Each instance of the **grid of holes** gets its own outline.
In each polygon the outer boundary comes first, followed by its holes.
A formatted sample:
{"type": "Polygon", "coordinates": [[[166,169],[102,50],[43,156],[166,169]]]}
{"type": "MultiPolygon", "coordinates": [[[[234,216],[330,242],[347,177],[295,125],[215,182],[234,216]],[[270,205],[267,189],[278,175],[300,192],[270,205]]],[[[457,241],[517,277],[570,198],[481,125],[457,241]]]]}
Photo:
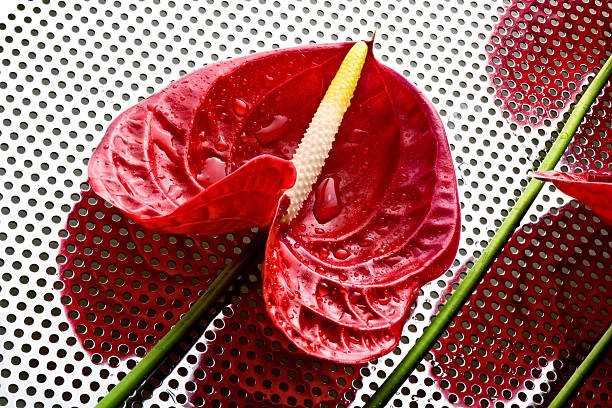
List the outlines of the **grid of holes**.
{"type": "Polygon", "coordinates": [[[548,126],[565,111],[580,91],[593,69],[600,66],[607,52],[612,51],[611,24],[612,3],[599,0],[578,0],[574,1],[552,0],[530,1],[515,0],[507,8],[496,28],[487,49],[490,54],[491,63],[486,69],[496,88],[495,104],[502,107],[504,116],[521,125],[548,126]]]}
{"type": "Polygon", "coordinates": [[[579,130],[568,147],[567,154],[563,157],[561,170],[565,171],[582,172],[592,171],[597,172],[612,172],[612,134],[610,130],[612,127],[612,81],[609,81],[602,91],[602,95],[598,97],[586,118],[583,125],[579,130]]]}
{"type": "Polygon", "coordinates": [[[243,252],[243,248],[251,242],[252,234],[228,234],[222,237],[192,237],[161,234],[146,230],[130,221],[90,191],[84,191],[80,200],[69,214],[66,229],[59,232],[63,238],[57,259],[60,279],[54,286],[62,292],[61,301],[78,338],[91,357],[93,363],[107,362],[110,367],[117,367],[120,360],[135,355],[141,357],[165,334],[217,274],[243,252]]]}
{"type": "MultiPolygon", "coordinates": [[[[551,209],[549,213],[527,225],[514,235],[468,303],[429,356],[431,369],[450,402],[462,406],[538,406],[547,404],[569,377],[610,323],[608,306],[612,303],[609,293],[612,287],[609,227],[603,223],[588,209],[574,201],[569,205],[551,209]]],[[[612,94],[610,81],[590,110],[562,160],[563,171],[610,171],[612,164],[609,153],[612,146],[607,139],[612,125],[610,121],[612,94]]],[[[586,385],[572,401],[572,406],[605,406],[609,400],[610,353],[588,380],[586,385]]],[[[546,11],[547,15],[555,15],[555,8],[546,11]]],[[[552,6],[565,7],[565,3],[556,3],[552,6]]],[[[509,16],[518,17],[518,13],[508,12],[509,16]]],[[[565,36],[548,30],[547,34],[565,36]]],[[[600,50],[595,55],[607,56],[600,50]]],[[[571,28],[571,24],[564,24],[565,29],[571,28]]],[[[547,186],[552,193],[555,186],[547,186]]]]}
{"type": "Polygon", "coordinates": [[[162,407],[173,401],[183,406],[244,407],[279,406],[312,407],[345,405],[354,399],[354,384],[359,382],[360,370],[365,364],[353,365],[332,363],[311,357],[300,351],[284,337],[269,318],[261,294],[261,283],[259,279],[259,270],[253,267],[229,302],[212,321],[172,375],[166,379],[165,387],[157,389],[157,399],[150,401],[152,407],[162,407]]]}
{"type": "MultiPolygon", "coordinates": [[[[353,405],[360,405],[392,368],[429,321],[442,288],[447,287],[468,260],[481,251],[497,222],[520,191],[522,175],[531,167],[531,156],[538,152],[539,140],[522,134],[515,124],[506,123],[492,107],[494,88],[487,85],[485,44],[503,6],[486,2],[410,2],[404,5],[393,1],[340,3],[324,2],[287,5],[277,1],[254,1],[235,6],[226,0],[179,4],[171,1],[138,2],[101,0],[89,3],[48,2],[17,3],[0,25],[2,64],[0,83],[0,109],[3,114],[1,150],[8,160],[0,168],[2,180],[0,230],[2,276],[0,330],[4,347],[16,351],[14,358],[0,360],[0,405],[37,406],[77,406],[98,398],[137,361],[118,350],[117,368],[108,368],[101,352],[102,364],[94,364],[76,322],[62,312],[60,291],[54,289],[56,269],[54,257],[61,243],[56,238],[74,204],[80,200],[76,183],[84,182],[87,158],[109,122],[122,110],[163,87],[174,78],[206,63],[260,50],[316,41],[321,42],[368,37],[373,26],[380,25],[376,55],[422,88],[433,101],[447,127],[451,148],[456,159],[464,217],[461,249],[451,272],[423,289],[398,350],[358,371],[362,378],[351,383],[357,389],[353,405]],[[45,367],[48,373],[37,377],[38,387],[27,387],[29,367],[45,367]],[[66,381],[66,374],[80,377],[66,381]]],[[[439,405],[443,396],[429,386],[433,383],[423,364],[410,380],[417,385],[404,390],[395,406],[410,398],[412,404],[421,399],[439,405]]],[[[151,401],[160,398],[156,391],[151,401]]]]}
{"type": "MultiPolygon", "coordinates": [[[[610,230],[591,211],[575,202],[551,211],[536,223],[525,224],[511,239],[466,305],[434,349],[432,369],[450,402],[461,406],[504,407],[539,406],[549,402],[590,349],[611,323],[609,306],[612,302],[612,270],[610,230]]],[[[607,386],[602,386],[594,403],[604,403],[607,386]]]]}

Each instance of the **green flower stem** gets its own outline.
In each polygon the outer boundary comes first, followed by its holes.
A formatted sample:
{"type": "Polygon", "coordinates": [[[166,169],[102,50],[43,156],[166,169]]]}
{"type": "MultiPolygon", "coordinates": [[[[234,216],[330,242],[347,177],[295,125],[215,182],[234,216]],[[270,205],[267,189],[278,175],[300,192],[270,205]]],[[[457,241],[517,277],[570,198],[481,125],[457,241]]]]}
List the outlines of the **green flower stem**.
{"type": "Polygon", "coordinates": [[[231,265],[225,268],[210,285],[202,295],[170,330],[126,376],[97,404],[95,408],[111,408],[120,407],[124,402],[155,370],[162,362],[169,353],[189,331],[229,288],[241,270],[255,262],[263,251],[267,234],[260,234],[255,239],[245,250],[241,256],[233,261],[231,265]]]}
{"type": "Polygon", "coordinates": [[[584,382],[588,376],[598,363],[602,360],[612,344],[612,325],[611,325],[593,348],[585,359],[572,375],[548,407],[551,408],[562,408],[568,405],[570,399],[584,382]]]}
{"type": "MultiPolygon", "coordinates": [[[[497,255],[507,242],[545,183],[535,179],[531,180],[508,215],[470,271],[455,291],[399,364],[367,402],[363,408],[382,408],[398,390],[444,330],[472,293],[484,274],[489,268],[497,255]]],[[[539,167],[538,171],[553,170],[562,156],[589,108],[612,74],[612,55],[602,67],[575,106],[563,128],[539,167]]]]}

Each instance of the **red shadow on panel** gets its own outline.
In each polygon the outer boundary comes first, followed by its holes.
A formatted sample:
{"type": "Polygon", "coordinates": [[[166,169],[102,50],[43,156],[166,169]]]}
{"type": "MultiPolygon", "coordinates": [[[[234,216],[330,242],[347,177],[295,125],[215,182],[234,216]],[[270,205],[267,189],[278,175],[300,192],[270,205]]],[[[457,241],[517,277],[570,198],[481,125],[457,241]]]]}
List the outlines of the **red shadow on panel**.
{"type": "MultiPolygon", "coordinates": [[[[539,387],[534,403],[539,404],[553,397],[611,323],[612,263],[609,230],[605,223],[595,221],[592,211],[574,203],[565,206],[516,232],[492,266],[484,279],[440,341],[440,346],[434,350],[433,371],[448,399],[459,406],[525,406],[534,390],[539,387]]],[[[590,384],[605,384],[609,379],[602,377],[610,368],[608,359],[589,379],[590,384]]],[[[606,385],[600,385],[599,394],[592,404],[606,398],[606,385]]],[[[577,398],[584,397],[585,388],[577,398]]]]}
{"type": "Polygon", "coordinates": [[[588,78],[606,57],[606,52],[612,51],[612,43],[609,36],[612,3],[578,0],[565,1],[545,0],[527,0],[513,2],[500,17],[487,47],[488,59],[488,75],[495,88],[496,104],[509,114],[511,121],[520,125],[543,126],[545,120],[557,118],[569,109],[569,104],[581,91],[588,78]]]}
{"type": "MultiPolygon", "coordinates": [[[[143,228],[127,219],[117,210],[89,191],[85,191],[69,215],[58,258],[63,306],[76,336],[94,362],[118,366],[120,361],[136,355],[142,357],[170,328],[206,288],[217,273],[238,256],[253,236],[250,232],[207,237],[159,234],[143,228]]],[[[254,274],[249,276],[249,284],[240,286],[238,296],[214,318],[210,327],[191,351],[199,356],[191,373],[173,372],[170,378],[181,378],[185,381],[170,380],[170,384],[186,391],[174,399],[187,406],[206,404],[216,398],[234,402],[235,406],[317,406],[324,402],[330,406],[347,405],[353,394],[353,382],[360,377],[360,365],[341,365],[310,357],[296,349],[271,322],[265,310],[258,270],[253,267],[254,274]]],[[[161,396],[169,398],[167,391],[161,396]]]]}

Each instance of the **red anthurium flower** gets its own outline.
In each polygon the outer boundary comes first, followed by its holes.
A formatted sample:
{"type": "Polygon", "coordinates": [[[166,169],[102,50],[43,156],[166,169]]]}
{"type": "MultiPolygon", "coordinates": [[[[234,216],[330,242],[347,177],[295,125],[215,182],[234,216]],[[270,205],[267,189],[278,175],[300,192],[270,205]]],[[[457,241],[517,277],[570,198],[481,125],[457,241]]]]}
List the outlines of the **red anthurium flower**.
{"type": "Polygon", "coordinates": [[[578,199],[590,207],[601,219],[612,225],[612,175],[592,173],[571,173],[555,171],[544,171],[542,172],[531,172],[532,176],[538,179],[551,182],[564,193],[578,199]]]}
{"type": "Polygon", "coordinates": [[[293,186],[297,174],[290,161],[340,64],[353,43],[306,46],[258,54],[208,66],[186,76],[122,114],[114,121],[90,162],[89,175],[93,189],[135,221],[151,229],[164,232],[198,234],[223,233],[247,227],[271,225],[263,271],[264,296],[271,319],[297,347],[313,355],[340,362],[363,362],[384,354],[397,345],[406,317],[420,286],[444,272],[451,263],[457,249],[460,226],[459,205],[453,163],[441,121],[430,102],[412,84],[368,54],[351,104],[344,116],[325,166],[299,212],[289,224],[281,221],[288,199],[281,200],[283,191],[293,186]]]}

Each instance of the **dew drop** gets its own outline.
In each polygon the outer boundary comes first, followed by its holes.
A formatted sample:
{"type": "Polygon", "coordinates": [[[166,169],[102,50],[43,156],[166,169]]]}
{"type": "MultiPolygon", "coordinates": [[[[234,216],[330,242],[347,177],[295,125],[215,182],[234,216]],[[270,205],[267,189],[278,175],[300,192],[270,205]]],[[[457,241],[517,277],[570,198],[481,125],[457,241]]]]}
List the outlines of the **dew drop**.
{"type": "Polygon", "coordinates": [[[321,282],[318,286],[317,290],[320,296],[322,297],[326,297],[329,293],[329,285],[325,282],[321,282]]]}
{"type": "Polygon", "coordinates": [[[224,151],[228,149],[229,147],[228,143],[227,143],[223,140],[221,139],[215,143],[215,149],[219,151],[224,151]]]}
{"type": "Polygon", "coordinates": [[[315,191],[315,202],[313,210],[315,217],[319,223],[324,224],[330,221],[340,213],[342,209],[342,205],[339,196],[339,183],[332,177],[327,177],[320,182],[315,191]]]}
{"type": "Polygon", "coordinates": [[[263,145],[267,145],[279,140],[283,138],[288,127],[289,121],[288,117],[281,115],[275,115],[270,124],[266,126],[255,132],[255,136],[259,142],[263,145]]]}
{"type": "Polygon", "coordinates": [[[273,86],[274,82],[274,78],[270,75],[266,75],[264,78],[264,86],[267,88],[269,88],[273,86]]]}
{"type": "Polygon", "coordinates": [[[248,109],[248,104],[243,100],[239,98],[234,99],[233,109],[235,114],[239,116],[243,116],[247,113],[248,109]]]}
{"type": "Polygon", "coordinates": [[[350,254],[347,250],[340,248],[335,250],[334,249],[333,255],[338,259],[343,260],[349,257],[350,255],[350,254]]]}
{"type": "Polygon", "coordinates": [[[207,187],[218,181],[223,178],[226,174],[226,163],[222,160],[215,157],[211,157],[206,159],[204,165],[201,170],[197,177],[196,176],[197,180],[203,187],[207,187]]]}
{"type": "Polygon", "coordinates": [[[361,240],[360,239],[359,245],[362,247],[368,247],[373,244],[373,240],[369,238],[365,238],[361,240]]]}
{"type": "Polygon", "coordinates": [[[329,256],[329,250],[326,248],[323,247],[319,249],[319,253],[320,257],[325,259],[326,258],[329,256]]]}
{"type": "Polygon", "coordinates": [[[379,304],[384,305],[388,305],[391,300],[391,298],[387,290],[386,289],[383,293],[382,297],[381,297],[377,300],[379,304]]]}
{"type": "Polygon", "coordinates": [[[388,227],[386,226],[379,226],[381,227],[377,227],[374,229],[377,234],[381,235],[385,235],[388,230],[388,227]]]}
{"type": "Polygon", "coordinates": [[[347,136],[347,140],[350,142],[357,142],[364,138],[368,133],[366,131],[359,129],[353,129],[347,136]]]}

